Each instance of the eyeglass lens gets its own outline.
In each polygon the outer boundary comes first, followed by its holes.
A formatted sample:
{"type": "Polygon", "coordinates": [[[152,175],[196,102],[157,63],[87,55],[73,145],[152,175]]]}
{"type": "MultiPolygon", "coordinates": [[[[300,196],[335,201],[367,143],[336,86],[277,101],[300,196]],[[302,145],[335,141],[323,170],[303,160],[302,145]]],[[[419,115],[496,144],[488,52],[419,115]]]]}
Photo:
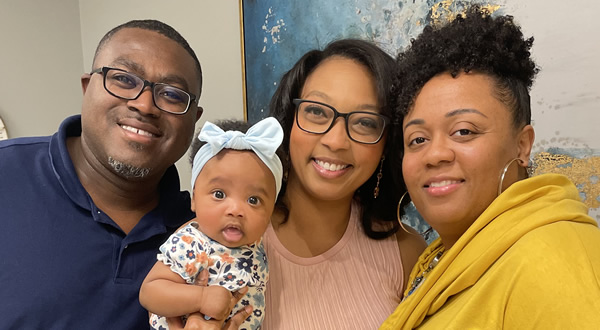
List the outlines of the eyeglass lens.
{"type": "MultiPolygon", "coordinates": [[[[378,141],[382,135],[385,128],[385,120],[381,115],[374,113],[360,112],[350,112],[346,119],[347,131],[350,137],[357,142],[370,143],[374,143],[378,141]]],[[[297,118],[298,124],[303,130],[314,133],[324,133],[329,129],[333,122],[336,110],[330,107],[321,104],[304,101],[298,104],[298,114],[297,118]]]]}
{"type": "MultiPolygon", "coordinates": [[[[114,95],[127,99],[136,99],[141,93],[145,85],[144,80],[134,74],[114,69],[109,69],[105,76],[105,88],[114,95]]],[[[173,113],[182,113],[186,112],[190,103],[191,99],[190,95],[186,92],[178,88],[165,84],[159,83],[155,83],[153,87],[153,93],[155,105],[162,110],[173,113]]]]}

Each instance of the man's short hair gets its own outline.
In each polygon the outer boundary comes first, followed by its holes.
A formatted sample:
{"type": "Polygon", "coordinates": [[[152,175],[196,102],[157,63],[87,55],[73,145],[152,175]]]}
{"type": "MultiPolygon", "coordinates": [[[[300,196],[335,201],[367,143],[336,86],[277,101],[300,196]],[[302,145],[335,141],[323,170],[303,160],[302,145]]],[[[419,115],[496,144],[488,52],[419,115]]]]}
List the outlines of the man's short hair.
{"type": "Polygon", "coordinates": [[[96,58],[103,47],[119,30],[126,28],[138,28],[156,32],[174,41],[183,47],[194,60],[198,74],[199,84],[199,92],[198,96],[199,98],[202,90],[202,71],[200,63],[195,53],[183,36],[169,25],[160,21],[151,19],[144,20],[132,20],[122,24],[112,29],[103,36],[98,45],[95,52],[92,64],[93,66],[95,64],[96,58]]]}

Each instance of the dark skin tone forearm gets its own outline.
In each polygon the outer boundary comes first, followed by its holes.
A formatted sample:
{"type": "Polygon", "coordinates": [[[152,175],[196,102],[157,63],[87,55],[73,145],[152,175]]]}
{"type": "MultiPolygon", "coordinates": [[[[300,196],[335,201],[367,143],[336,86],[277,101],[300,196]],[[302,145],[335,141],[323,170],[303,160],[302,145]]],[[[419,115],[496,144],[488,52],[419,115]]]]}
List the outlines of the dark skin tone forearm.
{"type": "Polygon", "coordinates": [[[219,320],[223,320],[229,315],[232,296],[231,292],[224,288],[219,286],[206,286],[190,285],[180,276],[172,271],[169,267],[161,262],[157,262],[144,281],[140,290],[140,303],[149,311],[158,315],[169,317],[179,316],[199,312],[212,318],[219,320]]]}
{"type": "MultiPolygon", "coordinates": [[[[252,306],[247,306],[238,312],[224,324],[223,320],[211,319],[207,321],[201,313],[191,313],[188,317],[185,328],[180,317],[167,318],[169,329],[174,330],[187,330],[191,329],[212,330],[237,330],[252,311],[252,306]]],[[[230,302],[229,311],[232,309],[247,292],[247,287],[244,288],[234,293],[230,302]]],[[[196,282],[196,285],[206,287],[208,282],[208,272],[205,270],[200,273],[196,282]]]]}

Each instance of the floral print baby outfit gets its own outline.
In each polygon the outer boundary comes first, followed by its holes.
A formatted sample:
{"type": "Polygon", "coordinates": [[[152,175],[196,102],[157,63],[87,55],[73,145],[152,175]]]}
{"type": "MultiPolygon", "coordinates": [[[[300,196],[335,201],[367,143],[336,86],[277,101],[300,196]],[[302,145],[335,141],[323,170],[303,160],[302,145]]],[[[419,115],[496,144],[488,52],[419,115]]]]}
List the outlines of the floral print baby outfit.
{"type": "MultiPolygon", "coordinates": [[[[240,329],[259,329],[264,317],[264,292],[268,278],[268,266],[265,251],[261,240],[256,243],[235,248],[229,248],[213,240],[200,231],[196,222],[191,222],[173,234],[160,248],[161,253],[157,255],[157,259],[167,265],[174,272],[178,274],[188,283],[193,285],[199,273],[206,268],[209,272],[208,285],[219,285],[231,291],[236,291],[248,285],[248,292],[236,305],[231,312],[230,317],[247,305],[253,305],[253,310],[251,314],[240,327],[240,329]]],[[[152,314],[150,324],[152,329],[168,329],[166,318],[152,314]]]]}

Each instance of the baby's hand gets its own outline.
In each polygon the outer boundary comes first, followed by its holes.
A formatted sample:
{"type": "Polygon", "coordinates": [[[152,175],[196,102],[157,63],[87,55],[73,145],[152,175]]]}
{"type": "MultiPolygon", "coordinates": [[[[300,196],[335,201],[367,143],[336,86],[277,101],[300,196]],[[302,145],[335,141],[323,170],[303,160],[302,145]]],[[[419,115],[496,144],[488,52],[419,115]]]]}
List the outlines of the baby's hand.
{"type": "MultiPolygon", "coordinates": [[[[168,318],[169,329],[173,330],[202,329],[208,330],[210,329],[237,330],[250,314],[253,310],[252,306],[249,305],[239,311],[223,325],[224,320],[220,320],[211,318],[208,321],[205,316],[198,312],[189,315],[184,329],[180,318],[168,318]]],[[[244,287],[238,291],[234,292],[228,309],[231,310],[247,292],[248,288],[244,287]]],[[[197,281],[196,283],[200,285],[207,282],[197,281]]]]}
{"type": "Polygon", "coordinates": [[[220,286],[214,285],[204,288],[201,300],[201,307],[200,312],[206,316],[212,318],[219,320],[223,320],[230,314],[231,308],[230,304],[232,299],[232,293],[226,289],[220,286]]]}

